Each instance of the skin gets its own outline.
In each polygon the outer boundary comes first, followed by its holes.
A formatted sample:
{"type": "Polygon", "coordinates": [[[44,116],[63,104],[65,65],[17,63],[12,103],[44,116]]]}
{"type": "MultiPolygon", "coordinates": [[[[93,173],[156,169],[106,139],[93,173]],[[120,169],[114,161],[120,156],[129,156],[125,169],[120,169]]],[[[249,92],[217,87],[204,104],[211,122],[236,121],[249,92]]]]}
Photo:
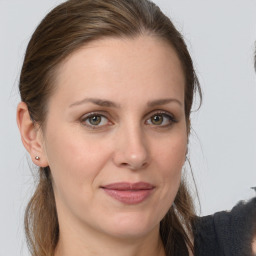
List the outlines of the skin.
{"type": "Polygon", "coordinates": [[[184,92],[185,80],[179,59],[170,45],[159,39],[147,36],[143,36],[133,39],[105,39],[92,42],[70,55],[59,67],[56,79],[56,90],[49,99],[47,119],[43,131],[31,122],[25,102],[18,105],[17,119],[23,142],[35,164],[42,167],[50,166],[60,228],[60,237],[55,256],[75,255],[79,256],[102,255],[135,256],[146,255],[165,255],[159,235],[159,223],[171,206],[178,190],[187,148],[187,128],[184,107],[184,92]],[[101,186],[112,183],[123,182],[146,182],[153,184],[155,188],[149,197],[141,203],[130,205],[120,202],[106,194],[101,186]],[[35,160],[35,156],[39,156],[41,160],[35,160]],[[100,121],[96,126],[93,120],[100,121]]]}
{"type": "Polygon", "coordinates": [[[253,239],[252,246],[252,250],[254,255],[256,255],[256,234],[253,239]]]}

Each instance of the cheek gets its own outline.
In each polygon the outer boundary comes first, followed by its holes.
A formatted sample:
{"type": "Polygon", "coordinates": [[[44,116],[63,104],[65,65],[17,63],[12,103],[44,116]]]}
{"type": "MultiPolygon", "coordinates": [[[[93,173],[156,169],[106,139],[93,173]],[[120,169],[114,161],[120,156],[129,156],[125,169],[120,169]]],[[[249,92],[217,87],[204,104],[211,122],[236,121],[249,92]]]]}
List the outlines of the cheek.
{"type": "Polygon", "coordinates": [[[162,198],[168,200],[172,201],[176,195],[180,184],[182,171],[183,166],[185,161],[187,148],[187,139],[185,135],[183,136],[175,136],[168,138],[170,139],[165,139],[164,143],[161,144],[156,151],[154,159],[158,159],[157,164],[157,169],[159,173],[159,177],[161,174],[162,194],[162,198]]]}
{"type": "Polygon", "coordinates": [[[80,131],[71,132],[71,129],[66,129],[58,129],[58,135],[54,130],[47,133],[46,151],[52,175],[54,192],[58,211],[58,215],[64,212],[72,213],[78,216],[81,212],[85,212],[89,205],[93,205],[97,188],[99,181],[99,174],[109,158],[109,146],[103,142],[99,145],[98,141],[93,136],[85,137],[84,133],[80,131]]]}
{"type": "Polygon", "coordinates": [[[165,139],[162,144],[161,144],[156,148],[154,156],[154,159],[159,159],[158,163],[166,173],[166,175],[171,175],[171,173],[180,171],[184,163],[186,158],[187,144],[187,140],[186,136],[173,136],[165,139]]]}
{"type": "Polygon", "coordinates": [[[173,135],[167,136],[162,140],[156,144],[156,141],[154,141],[155,145],[156,145],[152,159],[154,159],[154,166],[152,166],[155,173],[155,176],[158,181],[158,188],[157,199],[154,203],[154,209],[152,209],[152,214],[158,216],[157,220],[161,220],[169,210],[176,197],[180,184],[181,180],[182,168],[184,164],[186,152],[187,145],[187,141],[186,132],[181,133],[173,133],[173,135]]]}
{"type": "Polygon", "coordinates": [[[107,145],[97,143],[93,137],[87,137],[80,131],[73,131],[70,129],[62,129],[58,129],[58,134],[55,130],[47,132],[47,140],[45,149],[49,164],[52,173],[54,184],[58,188],[65,190],[72,187],[72,191],[85,190],[92,186],[95,179],[109,157],[109,151],[107,145]]]}

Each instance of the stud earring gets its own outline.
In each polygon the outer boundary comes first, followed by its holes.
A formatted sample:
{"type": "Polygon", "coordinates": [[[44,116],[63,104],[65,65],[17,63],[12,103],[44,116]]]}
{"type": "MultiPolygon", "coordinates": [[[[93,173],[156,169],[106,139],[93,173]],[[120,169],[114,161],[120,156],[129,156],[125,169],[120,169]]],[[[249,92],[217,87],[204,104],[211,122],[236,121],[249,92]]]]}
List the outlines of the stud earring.
{"type": "Polygon", "coordinates": [[[35,156],[36,161],[37,160],[40,160],[40,157],[39,156],[35,156]]]}

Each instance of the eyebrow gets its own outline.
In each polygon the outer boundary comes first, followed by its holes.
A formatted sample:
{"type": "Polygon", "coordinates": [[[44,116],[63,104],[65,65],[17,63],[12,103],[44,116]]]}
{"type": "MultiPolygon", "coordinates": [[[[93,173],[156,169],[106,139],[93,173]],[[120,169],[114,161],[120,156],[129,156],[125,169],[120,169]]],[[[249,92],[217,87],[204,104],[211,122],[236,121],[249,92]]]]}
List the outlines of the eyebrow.
{"type": "Polygon", "coordinates": [[[153,107],[161,105],[165,105],[169,103],[174,102],[181,106],[182,106],[181,100],[180,102],[179,100],[172,98],[165,98],[167,99],[162,99],[150,101],[146,104],[150,107],[153,107]]]}
{"type": "Polygon", "coordinates": [[[85,98],[85,99],[72,103],[69,107],[77,106],[83,104],[88,103],[92,103],[99,106],[106,107],[115,107],[115,108],[119,107],[119,105],[111,101],[103,99],[93,98],[85,98]]]}
{"type": "MultiPolygon", "coordinates": [[[[120,105],[115,103],[115,102],[104,99],[92,98],[85,98],[85,99],[75,102],[68,106],[71,107],[78,106],[87,103],[92,103],[99,106],[106,107],[110,107],[119,108],[120,106],[120,105]]],[[[167,98],[165,99],[160,99],[147,102],[147,106],[149,107],[153,107],[163,105],[165,105],[169,103],[174,102],[181,106],[182,106],[182,104],[179,100],[171,98],[167,98]]]]}

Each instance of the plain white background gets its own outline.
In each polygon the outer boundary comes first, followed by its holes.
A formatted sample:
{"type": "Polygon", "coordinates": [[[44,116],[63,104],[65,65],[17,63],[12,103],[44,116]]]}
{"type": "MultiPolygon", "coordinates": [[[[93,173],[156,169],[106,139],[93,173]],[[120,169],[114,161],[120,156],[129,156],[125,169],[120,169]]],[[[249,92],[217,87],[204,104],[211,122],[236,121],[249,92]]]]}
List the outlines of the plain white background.
{"type": "MultiPolygon", "coordinates": [[[[201,215],[209,214],[222,210],[229,210],[240,200],[245,200],[255,195],[254,191],[249,188],[256,185],[256,77],[253,67],[253,55],[256,37],[256,0],[250,0],[217,0],[213,1],[193,0],[154,0],[171,19],[184,36],[194,61],[200,80],[204,95],[204,100],[200,111],[193,114],[193,120],[192,124],[195,132],[191,135],[190,155],[201,203],[201,215]]],[[[23,233],[23,219],[24,209],[33,189],[33,177],[27,159],[27,155],[22,145],[16,125],[15,114],[17,103],[19,102],[18,87],[19,74],[26,46],[31,35],[35,28],[48,11],[62,1],[46,0],[0,0],[0,146],[0,200],[1,204],[0,215],[0,256],[28,255],[23,233]]]]}

